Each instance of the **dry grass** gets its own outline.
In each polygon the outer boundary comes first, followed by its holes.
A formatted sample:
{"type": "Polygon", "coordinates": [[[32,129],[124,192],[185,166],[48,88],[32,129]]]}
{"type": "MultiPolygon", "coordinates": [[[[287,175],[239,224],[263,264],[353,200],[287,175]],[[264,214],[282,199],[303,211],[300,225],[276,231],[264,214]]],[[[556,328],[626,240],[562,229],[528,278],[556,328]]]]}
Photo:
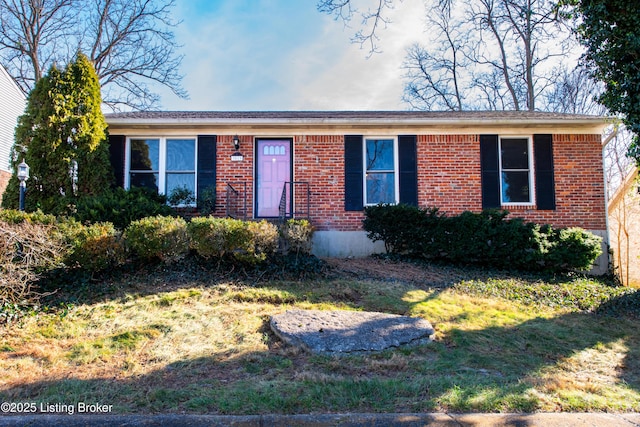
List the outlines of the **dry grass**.
{"type": "Polygon", "coordinates": [[[148,412],[267,413],[370,411],[640,411],[640,340],[637,335],[638,319],[606,319],[584,312],[528,305],[504,299],[466,294],[444,283],[457,281],[447,269],[430,266],[420,272],[420,266],[393,264],[393,270],[377,264],[359,273],[355,265],[345,277],[338,268],[330,279],[296,282],[271,282],[251,286],[240,281],[184,278],[166,284],[159,275],[127,276],[111,286],[118,291],[97,302],[80,303],[69,309],[25,318],[20,324],[3,330],[0,345],[0,398],[6,401],[68,402],[91,401],[114,405],[114,410],[121,413],[148,412]],[[312,356],[282,344],[268,329],[268,317],[292,307],[326,309],[378,310],[424,317],[436,327],[436,342],[423,347],[339,358],[312,356]],[[411,274],[406,281],[400,274],[411,274]]]}

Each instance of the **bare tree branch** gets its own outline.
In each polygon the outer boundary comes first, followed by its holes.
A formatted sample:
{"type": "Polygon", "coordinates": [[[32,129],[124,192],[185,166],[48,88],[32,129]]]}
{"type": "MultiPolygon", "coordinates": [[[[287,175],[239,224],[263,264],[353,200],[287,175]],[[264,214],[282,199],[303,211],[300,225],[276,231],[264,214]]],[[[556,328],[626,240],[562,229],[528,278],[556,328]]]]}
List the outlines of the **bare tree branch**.
{"type": "Polygon", "coordinates": [[[408,80],[403,99],[415,108],[420,109],[441,109],[455,111],[460,111],[464,108],[463,81],[464,70],[470,64],[463,51],[469,49],[467,28],[464,22],[452,19],[450,14],[438,8],[432,13],[428,19],[429,32],[435,35],[433,42],[433,54],[426,48],[414,43],[407,51],[407,58],[404,65],[406,72],[405,76],[408,80]]]}
{"type": "Polygon", "coordinates": [[[0,0],[0,57],[10,73],[27,93],[39,78],[56,62],[63,65],[72,59],[79,50],[85,52],[93,62],[102,85],[104,102],[114,108],[153,109],[159,107],[159,98],[150,84],[158,83],[169,88],[179,97],[186,98],[187,94],[181,84],[182,76],[179,69],[183,56],[177,54],[178,45],[171,30],[179,23],[172,21],[171,10],[175,4],[175,0],[0,0]]]}
{"type": "Polygon", "coordinates": [[[77,0],[0,0],[0,56],[6,69],[15,79],[24,92],[28,92],[52,64],[61,60],[66,50],[62,39],[73,37],[76,21],[73,10],[77,0]]]}

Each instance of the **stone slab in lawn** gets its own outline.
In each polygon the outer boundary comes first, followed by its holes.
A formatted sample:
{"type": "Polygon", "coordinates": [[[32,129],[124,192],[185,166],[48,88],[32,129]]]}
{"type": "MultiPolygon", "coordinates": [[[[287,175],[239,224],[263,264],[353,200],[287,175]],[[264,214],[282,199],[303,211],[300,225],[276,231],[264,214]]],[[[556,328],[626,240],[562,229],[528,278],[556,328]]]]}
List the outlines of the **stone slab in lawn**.
{"type": "Polygon", "coordinates": [[[289,344],[300,347],[312,353],[319,354],[332,354],[336,355],[377,351],[403,346],[426,344],[433,338],[434,330],[430,323],[424,319],[376,312],[301,310],[288,310],[284,313],[272,316],[270,323],[272,329],[276,335],[289,344]]]}

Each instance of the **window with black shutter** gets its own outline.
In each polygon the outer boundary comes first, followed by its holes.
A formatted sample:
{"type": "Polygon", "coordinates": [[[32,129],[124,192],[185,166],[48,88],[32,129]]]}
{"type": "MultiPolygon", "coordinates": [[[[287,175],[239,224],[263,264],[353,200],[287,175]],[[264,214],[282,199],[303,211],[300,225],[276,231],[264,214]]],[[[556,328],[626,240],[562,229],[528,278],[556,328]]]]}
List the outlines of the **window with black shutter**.
{"type": "Polygon", "coordinates": [[[402,203],[417,205],[417,158],[416,145],[417,137],[413,135],[405,135],[397,137],[364,137],[360,135],[346,135],[345,140],[345,211],[361,211],[365,205],[374,205],[380,203],[402,203]]]}

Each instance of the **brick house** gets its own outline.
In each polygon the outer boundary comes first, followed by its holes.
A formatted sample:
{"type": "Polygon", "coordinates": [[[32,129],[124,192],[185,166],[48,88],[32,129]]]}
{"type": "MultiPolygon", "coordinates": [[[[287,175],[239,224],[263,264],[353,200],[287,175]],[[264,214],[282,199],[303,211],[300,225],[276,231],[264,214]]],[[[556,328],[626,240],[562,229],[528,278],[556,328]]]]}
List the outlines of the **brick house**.
{"type": "Polygon", "coordinates": [[[2,101],[0,105],[0,202],[12,172],[10,165],[10,158],[11,148],[14,143],[14,134],[18,117],[23,114],[26,103],[25,95],[5,69],[0,64],[0,98],[2,101]]]}
{"type": "MultiPolygon", "coordinates": [[[[580,226],[607,239],[606,208],[602,160],[601,134],[606,122],[600,117],[536,112],[403,112],[391,111],[369,112],[293,112],[135,112],[106,114],[110,136],[111,156],[119,184],[125,187],[140,185],[168,194],[174,188],[183,186],[198,194],[208,187],[216,188],[216,214],[247,218],[308,217],[316,228],[314,252],[322,256],[363,256],[383,248],[368,240],[361,226],[364,206],[380,203],[405,203],[438,208],[449,214],[493,208],[503,208],[527,220],[561,227],[580,226]]],[[[596,270],[607,270],[605,258],[596,270]]]]}

